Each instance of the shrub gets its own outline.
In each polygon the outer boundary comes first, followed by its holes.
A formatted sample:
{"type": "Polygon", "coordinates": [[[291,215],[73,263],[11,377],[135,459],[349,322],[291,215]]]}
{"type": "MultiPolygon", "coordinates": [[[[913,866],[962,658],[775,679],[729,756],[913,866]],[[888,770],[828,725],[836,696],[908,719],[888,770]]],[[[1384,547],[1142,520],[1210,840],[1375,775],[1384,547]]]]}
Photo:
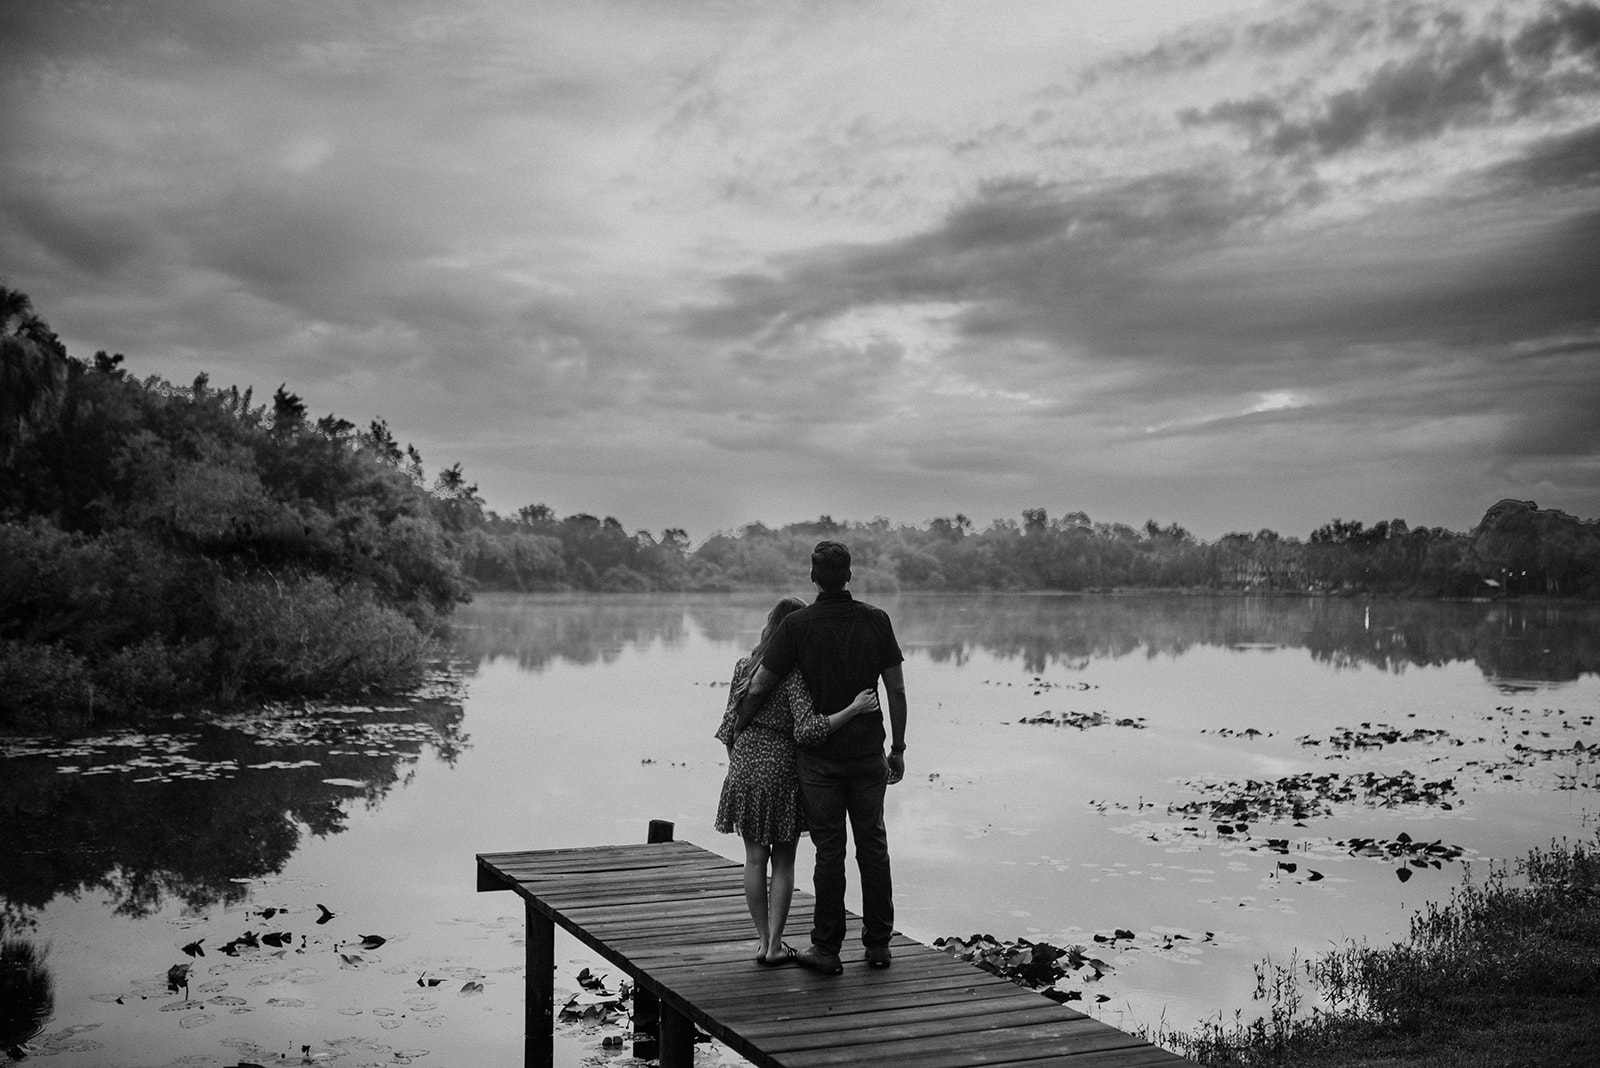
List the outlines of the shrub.
{"type": "Polygon", "coordinates": [[[351,692],[405,686],[421,678],[430,640],[406,614],[381,603],[367,587],[353,583],[341,587],[322,575],[220,580],[217,590],[217,663],[220,693],[225,697],[351,692]]]}
{"type": "Polygon", "coordinates": [[[69,729],[87,724],[94,711],[94,693],[84,659],[55,644],[29,643],[13,640],[0,640],[0,718],[21,729],[69,729]]]}

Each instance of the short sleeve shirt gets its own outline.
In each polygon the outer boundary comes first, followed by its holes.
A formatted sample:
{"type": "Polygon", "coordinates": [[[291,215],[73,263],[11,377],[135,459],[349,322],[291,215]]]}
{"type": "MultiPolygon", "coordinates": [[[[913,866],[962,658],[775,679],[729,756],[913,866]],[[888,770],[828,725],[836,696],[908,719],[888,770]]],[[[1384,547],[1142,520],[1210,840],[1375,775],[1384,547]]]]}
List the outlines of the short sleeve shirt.
{"type": "MultiPolygon", "coordinates": [[[[773,634],[762,664],[781,678],[799,669],[818,713],[826,716],[845,708],[862,689],[876,689],[882,673],[904,661],[889,616],[880,609],[854,599],[847,590],[821,592],[812,604],[785,616],[773,634]]],[[[809,751],[830,759],[849,759],[882,752],[886,736],[884,715],[858,716],[809,751]]]]}

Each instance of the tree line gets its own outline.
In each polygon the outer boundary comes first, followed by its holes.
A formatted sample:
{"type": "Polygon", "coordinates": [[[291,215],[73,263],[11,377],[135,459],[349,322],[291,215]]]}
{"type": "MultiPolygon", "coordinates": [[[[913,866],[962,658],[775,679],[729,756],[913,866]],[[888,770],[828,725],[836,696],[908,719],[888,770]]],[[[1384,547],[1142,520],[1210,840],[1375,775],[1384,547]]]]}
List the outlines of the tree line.
{"type": "Polygon", "coordinates": [[[1489,509],[1480,525],[1468,532],[1410,526],[1401,518],[1373,524],[1336,519],[1301,539],[1266,529],[1203,541],[1178,524],[1096,522],[1079,510],[1052,517],[1043,508],[1023,510],[1020,520],[998,519],[979,531],[965,515],[936,518],[921,525],[836,521],[828,516],[775,528],[759,523],[712,535],[691,551],[683,529],[629,532],[615,519],[582,514],[559,518],[545,505],[526,506],[511,518],[480,511],[463,533],[464,572],[481,588],[521,590],[719,590],[805,586],[809,548],[822,537],[845,541],[853,551],[854,588],[882,593],[906,591],[1099,591],[1134,588],[1427,597],[1527,596],[1600,597],[1600,524],[1522,501],[1504,500],[1489,509]]]}
{"type": "Polygon", "coordinates": [[[1265,530],[1202,541],[1176,523],[1133,526],[1037,508],[979,529],[961,513],[916,525],[819,519],[773,528],[758,522],[693,543],[684,528],[629,532],[617,519],[582,513],[560,517],[541,503],[504,516],[491,511],[456,463],[427,478],[421,456],[377,418],[363,428],[332,414],[315,419],[285,384],[267,402],[199,376],[188,386],[128,374],[121,354],[72,357],[24,294],[0,286],[0,723],[80,723],[160,708],[401,687],[419,676],[452,609],[477,590],[645,592],[804,588],[810,546],[825,536],[848,542],[854,555],[855,589],[879,594],[903,591],[1082,591],[1141,588],[1445,597],[1500,595],[1600,596],[1600,525],[1517,501],[1502,501],[1470,532],[1335,520],[1302,540],[1265,530]]]}

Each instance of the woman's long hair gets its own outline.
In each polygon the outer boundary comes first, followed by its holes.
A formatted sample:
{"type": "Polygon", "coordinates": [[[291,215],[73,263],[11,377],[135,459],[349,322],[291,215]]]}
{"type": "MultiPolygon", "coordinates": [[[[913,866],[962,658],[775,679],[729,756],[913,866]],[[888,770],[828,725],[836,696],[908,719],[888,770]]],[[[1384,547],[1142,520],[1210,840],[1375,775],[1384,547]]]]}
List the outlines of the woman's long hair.
{"type": "Polygon", "coordinates": [[[796,610],[805,607],[805,602],[794,596],[786,596],[778,601],[770,611],[758,641],[749,655],[741,686],[747,686],[749,680],[760,666],[773,634],[784,617],[796,610]]]}

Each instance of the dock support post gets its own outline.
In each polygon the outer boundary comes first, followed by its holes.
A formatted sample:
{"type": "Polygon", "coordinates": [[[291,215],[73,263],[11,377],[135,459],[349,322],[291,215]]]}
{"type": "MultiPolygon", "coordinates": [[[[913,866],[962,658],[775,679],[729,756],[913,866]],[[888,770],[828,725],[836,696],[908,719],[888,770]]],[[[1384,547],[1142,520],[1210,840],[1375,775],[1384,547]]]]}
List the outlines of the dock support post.
{"type": "Polygon", "coordinates": [[[538,910],[530,899],[526,904],[525,1032],[525,1063],[528,1068],[553,1068],[554,992],[554,921],[538,910]]]}
{"type": "Polygon", "coordinates": [[[660,1007],[660,1068],[691,1068],[694,1059],[695,1027],[691,1020],[670,1006],[664,1005],[660,1007]]]}
{"type": "MultiPolygon", "coordinates": [[[[661,1045],[661,1030],[663,1022],[658,1001],[654,994],[636,986],[634,996],[633,1031],[636,1036],[633,1046],[633,1057],[643,1060],[656,1059],[661,1045]]],[[[675,826],[671,821],[653,819],[648,823],[647,844],[655,844],[673,841],[675,826]]]]}

